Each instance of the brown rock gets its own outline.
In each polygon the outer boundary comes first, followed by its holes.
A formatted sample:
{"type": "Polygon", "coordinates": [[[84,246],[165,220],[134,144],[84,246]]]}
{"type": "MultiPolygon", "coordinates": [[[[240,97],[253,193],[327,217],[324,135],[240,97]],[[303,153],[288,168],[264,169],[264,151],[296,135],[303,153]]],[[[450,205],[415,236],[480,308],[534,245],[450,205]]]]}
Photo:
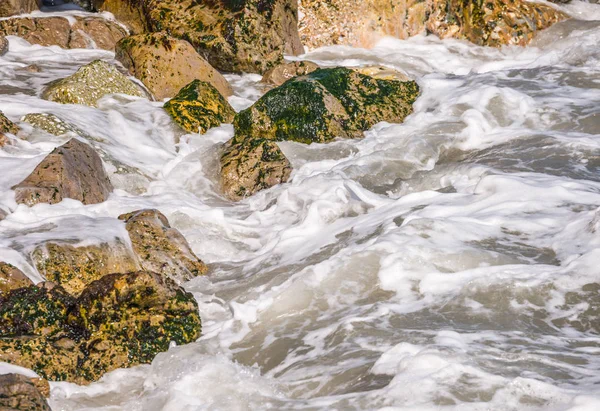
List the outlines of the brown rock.
{"type": "Polygon", "coordinates": [[[309,61],[293,61],[295,62],[283,63],[269,70],[263,75],[261,82],[276,86],[281,85],[288,80],[294,77],[311,73],[320,67],[316,64],[309,61]]]}
{"type": "Polygon", "coordinates": [[[136,254],[143,270],[159,273],[180,283],[206,273],[207,269],[206,265],[194,254],[184,236],[177,230],[171,227],[166,217],[157,210],[147,209],[121,215],[119,219],[124,221],[136,254]]]}
{"type": "Polygon", "coordinates": [[[69,244],[53,242],[47,242],[37,247],[32,253],[31,257],[39,272],[48,280],[60,285],[68,292],[75,295],[79,294],[87,285],[111,273],[125,273],[139,270],[140,266],[128,246],[120,241],[116,241],[110,244],[104,243],[96,245],[77,247],[69,244]]]}
{"type": "Polygon", "coordinates": [[[8,48],[9,44],[7,39],[4,36],[0,35],[0,56],[4,55],[7,51],[8,53],[8,48]]]}
{"type": "Polygon", "coordinates": [[[0,376],[0,409],[4,411],[17,410],[40,411],[52,411],[47,403],[44,395],[39,388],[43,386],[40,379],[33,379],[17,374],[4,374],[0,376]]]}
{"type": "MultiPolygon", "coordinates": [[[[20,270],[10,264],[4,262],[0,262],[0,294],[5,293],[11,290],[29,286],[33,284],[31,280],[20,270]]],[[[1,209],[0,213],[2,213],[1,209]]]]}
{"type": "Polygon", "coordinates": [[[8,140],[5,134],[7,133],[12,134],[16,134],[19,130],[18,126],[17,126],[11,121],[0,111],[0,147],[4,146],[8,140]]]}
{"type": "Polygon", "coordinates": [[[93,204],[105,201],[113,188],[104,170],[100,157],[90,146],[75,139],[71,139],[63,145],[53,150],[35,169],[24,181],[14,186],[16,202],[31,205],[42,202],[53,204],[60,202],[64,198],[72,198],[80,201],[85,204],[93,204]]]}
{"type": "Polygon", "coordinates": [[[7,17],[20,14],[29,13],[33,11],[38,10],[38,0],[2,0],[0,3],[0,17],[7,17]]]}
{"type": "Polygon", "coordinates": [[[102,18],[88,17],[83,18],[78,18],[71,28],[71,33],[68,48],[97,48],[107,50],[114,50],[117,42],[128,35],[127,31],[117,24],[111,21],[102,18]]]}
{"type": "Polygon", "coordinates": [[[180,40],[163,33],[137,35],[123,39],[116,45],[116,57],[129,71],[133,75],[140,79],[158,100],[175,96],[184,86],[197,79],[211,84],[225,97],[231,96],[234,92],[226,79],[195,51],[191,44],[184,40],[180,40]]]}

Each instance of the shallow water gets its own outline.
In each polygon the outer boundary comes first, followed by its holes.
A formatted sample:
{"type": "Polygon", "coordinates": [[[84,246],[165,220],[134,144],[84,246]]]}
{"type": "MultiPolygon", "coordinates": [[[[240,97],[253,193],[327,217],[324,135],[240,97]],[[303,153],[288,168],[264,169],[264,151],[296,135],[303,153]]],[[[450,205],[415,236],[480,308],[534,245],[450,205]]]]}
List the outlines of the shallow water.
{"type": "MultiPolygon", "coordinates": [[[[197,254],[210,265],[210,274],[184,284],[199,300],[204,335],[198,342],[159,354],[152,364],[113,372],[88,387],[53,382],[51,404],[55,410],[242,410],[282,409],[307,410],[355,409],[420,410],[599,410],[600,402],[600,82],[600,5],[575,2],[565,9],[581,19],[562,23],[541,34],[529,48],[486,49],[459,41],[420,36],[406,41],[385,38],[372,50],[330,47],[301,56],[327,66],[382,64],[401,70],[416,78],[423,90],[412,115],[401,125],[377,124],[362,139],[321,145],[280,144],[295,168],[290,182],[234,204],[220,197],[217,185],[217,150],[234,132],[229,124],[202,134],[181,134],[156,102],[113,95],[102,100],[99,108],[61,105],[38,99],[45,84],[96,58],[114,61],[112,52],[32,46],[15,37],[9,38],[11,51],[0,59],[0,109],[13,121],[30,112],[51,112],[85,131],[82,136],[101,153],[116,190],[106,203],[86,206],[68,199],[57,205],[17,206],[11,186],[25,178],[49,151],[72,136],[55,137],[24,126],[24,139],[0,150],[0,207],[12,212],[0,225],[0,257],[40,281],[28,255],[38,242],[51,238],[90,243],[127,235],[117,215],[144,207],[159,208],[186,237],[197,254]],[[38,75],[21,69],[33,62],[43,69],[38,75]]],[[[259,75],[228,76],[237,93],[230,101],[239,110],[260,97],[259,75]]]]}

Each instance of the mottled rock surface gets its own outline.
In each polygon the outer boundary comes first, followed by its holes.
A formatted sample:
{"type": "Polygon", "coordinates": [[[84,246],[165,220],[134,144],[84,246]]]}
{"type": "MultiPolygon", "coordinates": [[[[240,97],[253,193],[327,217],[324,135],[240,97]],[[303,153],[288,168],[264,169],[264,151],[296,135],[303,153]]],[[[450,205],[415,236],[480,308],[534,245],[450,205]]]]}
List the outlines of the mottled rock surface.
{"type": "Polygon", "coordinates": [[[99,99],[106,95],[118,93],[139,97],[146,97],[145,93],[139,86],[122,74],[113,66],[101,60],[95,60],[93,62],[81,67],[76,73],[66,78],[57,81],[48,86],[42,94],[42,98],[64,104],[80,104],[95,107],[99,99]]]}
{"type": "Polygon", "coordinates": [[[38,10],[38,0],[2,0],[0,3],[0,17],[7,17],[20,14],[29,13],[33,11],[38,10]]]}
{"type": "MultiPolygon", "coordinates": [[[[31,280],[20,270],[12,265],[4,262],[0,262],[0,295],[8,292],[14,289],[17,289],[22,287],[26,287],[33,284],[31,280]]],[[[0,210],[0,214],[2,214],[2,210],[0,210]]]]}
{"type": "Polygon", "coordinates": [[[180,90],[178,94],[172,99],[165,103],[164,108],[174,121],[185,130],[192,133],[205,133],[208,129],[218,126],[223,123],[231,123],[236,113],[225,98],[210,84],[199,80],[195,80],[180,90]]]}
{"type": "Polygon", "coordinates": [[[263,75],[262,82],[275,86],[279,86],[291,78],[311,73],[319,68],[317,64],[307,61],[294,61],[296,62],[283,63],[269,70],[263,75]]]}
{"type": "Polygon", "coordinates": [[[40,391],[39,387],[40,383],[35,381],[40,379],[33,379],[17,374],[2,374],[0,377],[0,410],[5,411],[52,411],[46,402],[45,395],[40,391]]]}
{"type": "Polygon", "coordinates": [[[116,241],[112,243],[103,243],[96,245],[82,246],[76,247],[67,243],[48,242],[38,246],[32,253],[31,257],[39,273],[48,280],[60,285],[68,292],[74,295],[78,294],[90,283],[101,278],[105,275],[113,273],[125,273],[139,270],[140,266],[128,246],[120,241],[116,241]]]}
{"type": "Polygon", "coordinates": [[[171,227],[166,217],[156,209],[145,209],[121,215],[119,219],[124,221],[134,249],[143,270],[159,273],[179,283],[187,281],[195,277],[206,273],[207,267],[193,252],[185,238],[178,230],[171,227]]]}
{"type": "Polygon", "coordinates": [[[85,204],[99,203],[106,200],[113,188],[103,167],[100,157],[90,146],[75,139],[71,139],[63,145],[53,150],[34,170],[24,181],[14,186],[16,202],[31,205],[42,202],[53,204],[60,202],[64,198],[70,198],[78,200],[85,204]]]}
{"type": "Polygon", "coordinates": [[[35,128],[39,129],[56,136],[60,136],[70,132],[80,135],[86,135],[81,130],[68,123],[51,113],[30,113],[21,118],[21,121],[29,124],[35,128]]]}
{"type": "Polygon", "coordinates": [[[116,47],[116,57],[129,71],[133,75],[142,81],[148,89],[159,100],[176,96],[180,89],[194,80],[199,80],[210,83],[225,97],[232,95],[233,91],[227,80],[202,57],[194,49],[187,41],[174,38],[164,33],[154,33],[128,37],[120,41],[116,47]]]}
{"type": "Polygon", "coordinates": [[[0,56],[4,55],[7,51],[8,53],[8,45],[9,47],[8,41],[4,36],[0,35],[0,56]]]}
{"type": "Polygon", "coordinates": [[[0,111],[0,147],[4,146],[7,142],[6,133],[12,134],[16,134],[19,130],[18,126],[17,126],[11,121],[0,111]]]}

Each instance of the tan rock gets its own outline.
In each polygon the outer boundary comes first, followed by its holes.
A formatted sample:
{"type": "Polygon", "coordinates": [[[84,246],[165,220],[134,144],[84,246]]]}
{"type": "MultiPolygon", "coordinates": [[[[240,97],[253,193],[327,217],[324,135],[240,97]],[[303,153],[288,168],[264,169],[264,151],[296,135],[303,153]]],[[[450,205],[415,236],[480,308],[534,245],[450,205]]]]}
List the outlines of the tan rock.
{"type": "Polygon", "coordinates": [[[71,28],[70,40],[67,48],[97,48],[107,50],[114,50],[117,42],[128,35],[127,31],[114,22],[102,18],[88,17],[83,18],[78,18],[71,28]]]}
{"type": "Polygon", "coordinates": [[[116,45],[116,57],[129,71],[133,75],[140,79],[158,100],[175,96],[180,89],[194,80],[200,80],[211,84],[225,97],[231,96],[234,92],[226,79],[195,51],[191,44],[184,40],[180,40],[163,33],[155,33],[151,34],[143,34],[125,38],[116,45]]]}
{"type": "Polygon", "coordinates": [[[0,3],[0,17],[7,17],[20,14],[29,13],[33,11],[38,10],[38,0],[2,0],[0,3]]]}
{"type": "Polygon", "coordinates": [[[133,34],[141,34],[145,32],[150,31],[146,19],[144,15],[145,11],[145,7],[138,1],[120,0],[95,0],[95,5],[98,10],[111,12],[118,20],[126,25],[130,29],[133,34]]]}
{"type": "MultiPolygon", "coordinates": [[[[4,262],[0,262],[0,294],[6,293],[11,290],[29,286],[33,284],[31,280],[20,270],[10,264],[4,262]]],[[[2,212],[0,209],[0,213],[2,212]]]]}
{"type": "Polygon", "coordinates": [[[45,396],[40,390],[38,386],[42,386],[38,379],[31,379],[19,374],[4,374],[0,376],[0,409],[4,411],[17,410],[40,411],[52,411],[46,401],[45,396]]]}
{"type": "Polygon", "coordinates": [[[177,230],[171,227],[166,217],[157,210],[147,209],[121,215],[119,219],[124,221],[136,254],[143,270],[159,273],[179,283],[189,280],[199,275],[206,274],[207,266],[194,254],[184,236],[177,230]]]}
{"type": "Polygon", "coordinates": [[[0,56],[4,55],[7,51],[8,53],[8,48],[9,44],[7,39],[4,36],[0,35],[0,56]]]}
{"type": "Polygon", "coordinates": [[[72,198],[80,201],[85,204],[93,204],[105,201],[113,188],[103,167],[101,159],[90,146],[72,138],[66,143],[52,151],[35,169],[24,181],[11,188],[15,190],[16,202],[31,205],[42,202],[53,204],[60,202],[64,198],[72,198]]]}
{"type": "Polygon", "coordinates": [[[15,135],[19,130],[18,126],[17,126],[11,121],[0,111],[0,147],[4,146],[8,140],[5,134],[7,133],[15,135]]]}
{"type": "Polygon", "coordinates": [[[316,64],[309,61],[293,61],[295,62],[283,63],[269,70],[263,75],[261,82],[276,86],[279,86],[291,78],[311,73],[320,67],[316,64]]]}

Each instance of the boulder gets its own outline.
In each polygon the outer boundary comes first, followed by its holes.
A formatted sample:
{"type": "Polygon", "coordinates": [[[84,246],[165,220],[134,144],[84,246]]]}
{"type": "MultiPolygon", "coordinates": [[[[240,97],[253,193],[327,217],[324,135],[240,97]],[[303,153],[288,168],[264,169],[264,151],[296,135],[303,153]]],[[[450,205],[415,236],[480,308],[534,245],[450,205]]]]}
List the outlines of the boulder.
{"type": "Polygon", "coordinates": [[[4,146],[7,142],[6,133],[16,135],[19,130],[18,126],[17,126],[11,121],[0,111],[0,147],[4,146]]]}
{"type": "MultiPolygon", "coordinates": [[[[11,290],[29,286],[33,284],[31,280],[20,270],[12,265],[4,262],[0,262],[0,295],[8,292],[11,290]]],[[[0,218],[3,212],[0,208],[0,218]]]]}
{"type": "Polygon", "coordinates": [[[105,201],[113,189],[104,169],[100,158],[90,146],[75,139],[71,139],[63,145],[53,150],[34,170],[26,179],[12,188],[15,192],[15,198],[18,203],[23,203],[31,206],[37,203],[43,202],[52,204],[60,202],[64,198],[72,198],[80,201],[85,204],[93,204],[105,201]]]}
{"type": "Polygon", "coordinates": [[[40,389],[43,380],[48,385],[47,381],[36,378],[32,379],[18,374],[2,374],[0,377],[0,409],[4,411],[18,410],[37,411],[52,411],[45,399],[46,395],[40,389]]]}
{"type": "Polygon", "coordinates": [[[87,135],[76,127],[68,123],[51,113],[29,113],[21,118],[21,121],[29,124],[35,128],[39,129],[56,136],[60,136],[70,132],[80,135],[87,135]]]}
{"type": "Polygon", "coordinates": [[[199,80],[194,80],[179,91],[179,93],[172,99],[165,103],[164,108],[174,121],[185,130],[192,133],[204,133],[210,128],[219,126],[223,123],[231,123],[235,115],[235,111],[217,89],[210,84],[199,80]]]}
{"type": "Polygon", "coordinates": [[[95,245],[81,246],[77,247],[70,244],[50,241],[37,246],[31,254],[32,260],[40,274],[48,280],[60,285],[68,292],[76,296],[90,283],[110,273],[124,273],[136,271],[140,268],[135,257],[127,245],[117,239],[114,243],[103,243],[95,245]]]}
{"type": "Polygon", "coordinates": [[[311,73],[319,68],[318,64],[308,61],[295,61],[293,62],[283,63],[269,70],[263,75],[262,82],[270,85],[279,86],[281,85],[291,78],[311,73]]]}
{"type": "Polygon", "coordinates": [[[142,33],[142,28],[152,32],[165,31],[176,37],[189,41],[208,61],[214,67],[225,72],[243,72],[262,73],[282,61],[284,54],[299,54],[303,52],[297,29],[297,2],[293,0],[248,0],[234,1],[212,0],[199,2],[195,0],[107,0],[99,2],[97,8],[113,13],[117,19],[137,28],[138,33],[142,33]]]}
{"type": "Polygon", "coordinates": [[[287,182],[292,170],[291,165],[276,143],[267,139],[252,138],[237,140],[233,138],[226,145],[220,160],[221,165],[220,178],[221,189],[225,196],[232,200],[237,201],[252,195],[258,191],[271,187],[278,184],[287,182]]]}
{"type": "MultiPolygon", "coordinates": [[[[27,334],[0,332],[0,360],[32,369],[41,376],[52,381],[67,381],[83,384],[98,380],[104,373],[117,369],[151,362],[155,355],[168,349],[171,342],[182,344],[193,342],[200,336],[201,326],[197,304],[192,295],[186,292],[170,280],[163,278],[157,274],[143,271],[124,274],[109,274],[90,284],[77,299],[69,300],[66,314],[62,305],[43,305],[48,297],[36,287],[31,287],[34,291],[23,289],[13,291],[6,297],[0,298],[0,310],[5,310],[8,303],[44,307],[43,310],[34,311],[37,325],[51,323],[57,326],[49,333],[41,333],[47,328],[31,327],[27,334]],[[37,305],[34,295],[39,295],[42,301],[37,305]],[[20,303],[20,298],[28,298],[28,303],[20,303]]],[[[55,286],[51,291],[60,290],[61,286],[55,286]]]]}
{"type": "Polygon", "coordinates": [[[29,13],[39,9],[38,4],[38,0],[2,0],[0,3],[0,17],[7,17],[20,14],[29,13]]]}
{"type": "Polygon", "coordinates": [[[8,48],[9,44],[7,39],[4,36],[0,35],[0,56],[2,56],[8,52],[8,48]]]}
{"type": "Polygon", "coordinates": [[[99,99],[106,95],[118,93],[125,94],[137,97],[146,97],[145,92],[140,87],[118,71],[115,67],[101,60],[97,60],[83,66],[74,74],[68,77],[52,83],[43,91],[42,98],[64,104],[80,104],[95,107],[99,99]]]}
{"type": "Polygon", "coordinates": [[[497,47],[510,44],[525,45],[532,39],[536,32],[568,17],[567,15],[549,6],[538,3],[530,3],[524,0],[470,0],[369,0],[362,2],[351,2],[344,0],[333,0],[325,2],[314,0],[302,0],[300,7],[301,18],[299,25],[302,43],[310,49],[328,45],[340,44],[358,47],[371,47],[384,36],[392,36],[404,39],[426,31],[437,35],[442,38],[451,37],[468,40],[476,44],[497,47]]]}
{"type": "Polygon", "coordinates": [[[50,17],[37,17],[15,18],[0,20],[0,34],[7,35],[13,35],[21,37],[30,43],[45,46],[57,46],[68,49],[77,48],[98,48],[108,50],[113,50],[117,42],[128,34],[125,30],[115,22],[99,17],[71,17],[75,20],[72,26],[69,19],[61,17],[54,16],[50,17]]]}
{"type": "Polygon", "coordinates": [[[180,89],[194,80],[199,80],[209,83],[217,89],[221,95],[227,97],[232,95],[233,91],[227,80],[204,59],[195,50],[187,41],[174,38],[164,33],[154,33],[133,36],[122,39],[116,46],[116,58],[129,70],[130,74],[140,79],[157,100],[161,100],[165,98],[171,98],[177,94],[180,89]]]}
{"type": "Polygon", "coordinates": [[[166,217],[157,210],[150,209],[136,211],[119,216],[119,219],[124,221],[134,249],[143,270],[154,272],[158,273],[179,283],[187,281],[195,277],[206,273],[207,267],[194,253],[183,235],[177,230],[171,227],[166,217]]]}

